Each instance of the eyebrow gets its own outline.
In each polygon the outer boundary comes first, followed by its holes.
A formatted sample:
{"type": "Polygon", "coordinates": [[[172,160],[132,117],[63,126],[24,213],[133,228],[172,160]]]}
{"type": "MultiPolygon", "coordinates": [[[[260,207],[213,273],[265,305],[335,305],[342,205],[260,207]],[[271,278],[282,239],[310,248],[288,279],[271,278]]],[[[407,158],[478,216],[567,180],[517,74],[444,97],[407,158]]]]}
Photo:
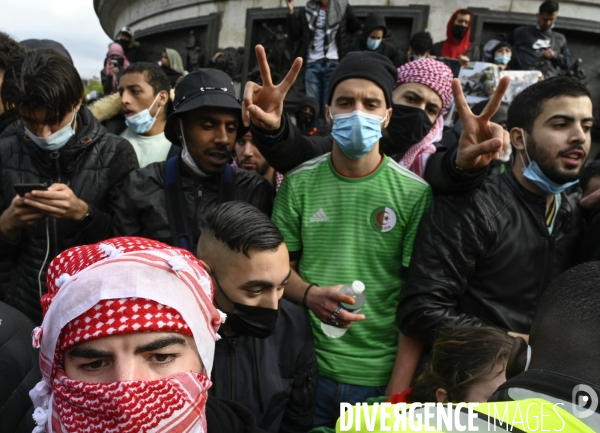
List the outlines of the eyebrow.
{"type": "Polygon", "coordinates": [[[186,341],[182,337],[174,336],[168,336],[138,347],[135,349],[134,354],[140,354],[146,352],[162,349],[169,346],[176,345],[185,346],[187,345],[186,341]]]}
{"type": "Polygon", "coordinates": [[[252,280],[247,282],[242,285],[243,288],[260,287],[278,287],[284,284],[291,276],[291,268],[287,275],[282,282],[278,285],[274,285],[271,281],[263,280],[252,280]]]}
{"type": "MultiPolygon", "coordinates": [[[[139,346],[134,351],[135,355],[142,353],[161,349],[172,345],[176,345],[186,346],[187,342],[183,338],[175,336],[171,336],[159,339],[145,345],[139,346]]],[[[92,348],[84,347],[75,347],[67,352],[67,356],[70,358],[79,358],[92,359],[112,357],[115,355],[109,351],[104,351],[92,348]]]]}
{"type": "MultiPolygon", "coordinates": [[[[547,123],[553,120],[560,119],[569,121],[573,122],[577,120],[572,116],[571,116],[564,114],[557,114],[552,116],[545,121],[545,123],[547,123]]],[[[583,122],[593,122],[593,117],[587,117],[581,120],[583,122]]]]}
{"type": "Polygon", "coordinates": [[[66,353],[69,358],[82,358],[91,359],[111,357],[114,356],[112,352],[98,350],[96,349],[84,347],[74,347],[66,353]]]}
{"type": "Polygon", "coordinates": [[[228,119],[223,121],[220,119],[215,118],[210,116],[211,115],[198,115],[200,116],[194,118],[194,121],[198,122],[202,122],[221,123],[223,122],[227,124],[237,124],[239,120],[235,119],[228,119]]]}

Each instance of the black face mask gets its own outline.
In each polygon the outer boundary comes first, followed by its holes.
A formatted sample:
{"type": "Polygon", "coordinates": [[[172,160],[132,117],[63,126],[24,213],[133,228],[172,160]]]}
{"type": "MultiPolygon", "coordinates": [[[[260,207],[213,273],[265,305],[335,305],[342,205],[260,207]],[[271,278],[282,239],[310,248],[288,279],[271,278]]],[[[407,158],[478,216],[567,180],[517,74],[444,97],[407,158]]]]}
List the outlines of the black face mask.
{"type": "Polygon", "coordinates": [[[468,27],[463,26],[454,24],[453,27],[452,33],[454,37],[460,40],[462,40],[466,33],[468,29],[468,27]]]}
{"type": "Polygon", "coordinates": [[[296,117],[297,125],[301,127],[309,127],[314,125],[314,116],[308,113],[304,112],[297,112],[296,117]]]}
{"type": "Polygon", "coordinates": [[[227,313],[227,318],[225,323],[229,325],[234,333],[239,336],[245,335],[262,339],[269,337],[275,330],[278,322],[279,314],[279,310],[241,304],[232,301],[222,289],[216,277],[214,277],[216,285],[221,292],[233,305],[233,313],[227,313]]]}
{"type": "Polygon", "coordinates": [[[411,146],[421,141],[429,132],[433,126],[433,124],[425,111],[419,108],[404,105],[394,104],[392,106],[393,111],[387,130],[391,139],[395,144],[405,146],[411,146]]]}

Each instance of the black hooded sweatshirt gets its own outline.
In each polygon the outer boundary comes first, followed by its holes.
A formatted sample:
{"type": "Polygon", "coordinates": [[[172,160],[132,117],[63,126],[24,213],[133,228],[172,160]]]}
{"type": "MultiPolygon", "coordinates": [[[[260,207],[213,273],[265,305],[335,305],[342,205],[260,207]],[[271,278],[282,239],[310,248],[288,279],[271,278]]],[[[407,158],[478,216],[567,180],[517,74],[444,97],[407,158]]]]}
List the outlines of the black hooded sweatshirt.
{"type": "Polygon", "coordinates": [[[296,124],[300,130],[301,134],[304,136],[330,136],[331,132],[331,127],[329,126],[320,127],[318,124],[318,120],[321,114],[318,100],[313,97],[304,97],[299,103],[294,113],[296,124]],[[302,108],[307,106],[310,107],[314,110],[315,115],[312,123],[304,126],[300,124],[299,116],[302,108]]]}
{"type": "Polygon", "coordinates": [[[381,28],[384,30],[384,38],[378,48],[372,51],[384,56],[388,57],[395,67],[400,67],[404,62],[403,56],[400,54],[399,50],[389,43],[384,40],[388,33],[385,18],[385,17],[379,14],[372,13],[366,18],[363,29],[362,34],[351,43],[347,52],[358,51],[371,51],[367,47],[367,40],[370,34],[374,29],[381,28]]]}

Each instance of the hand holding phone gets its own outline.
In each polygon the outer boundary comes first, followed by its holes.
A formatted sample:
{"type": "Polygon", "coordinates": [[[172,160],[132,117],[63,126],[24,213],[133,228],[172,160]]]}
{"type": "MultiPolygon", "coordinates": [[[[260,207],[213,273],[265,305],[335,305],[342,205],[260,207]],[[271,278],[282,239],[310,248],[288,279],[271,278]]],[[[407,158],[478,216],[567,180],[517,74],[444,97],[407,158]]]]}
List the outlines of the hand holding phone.
{"type": "Polygon", "coordinates": [[[15,190],[20,197],[24,197],[26,193],[30,193],[34,190],[47,190],[48,188],[47,184],[45,182],[43,183],[29,183],[15,184],[14,187],[15,190]]]}

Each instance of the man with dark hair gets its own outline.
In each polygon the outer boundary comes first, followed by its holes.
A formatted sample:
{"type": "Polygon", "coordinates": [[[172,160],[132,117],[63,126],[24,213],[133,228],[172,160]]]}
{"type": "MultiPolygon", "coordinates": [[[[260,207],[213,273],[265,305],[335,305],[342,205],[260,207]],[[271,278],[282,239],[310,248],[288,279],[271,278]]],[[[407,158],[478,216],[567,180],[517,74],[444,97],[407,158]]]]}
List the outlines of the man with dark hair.
{"type": "Polygon", "coordinates": [[[248,203],[234,201],[219,205],[210,212],[198,244],[198,256],[211,276],[215,288],[214,304],[228,316],[219,331],[222,338],[216,344],[215,365],[211,395],[237,402],[251,410],[258,422],[259,427],[271,433],[306,432],[312,428],[316,389],[317,365],[311,328],[302,310],[287,300],[281,299],[291,272],[287,250],[282,234],[266,215],[248,203]]]}
{"type": "Polygon", "coordinates": [[[119,43],[123,48],[125,55],[131,64],[132,63],[140,62],[144,61],[144,57],[141,45],[138,41],[133,38],[134,34],[130,27],[124,26],[120,30],[115,39],[115,42],[119,43]]]}
{"type": "MultiPolygon", "coordinates": [[[[8,65],[16,55],[24,51],[23,47],[6,33],[0,32],[0,88],[1,90],[4,75],[7,69],[8,65]]],[[[0,139],[1,137],[13,134],[16,130],[18,125],[18,115],[15,110],[8,108],[6,111],[5,109],[0,96],[0,139]]]]}
{"type": "Polygon", "coordinates": [[[425,31],[421,31],[423,32],[418,32],[413,35],[412,36],[409,43],[408,58],[409,61],[413,61],[422,58],[431,57],[431,53],[433,49],[433,40],[430,33],[425,31]]]}
{"type": "Polygon", "coordinates": [[[403,60],[398,49],[386,41],[388,34],[388,30],[384,16],[376,13],[371,13],[366,17],[363,27],[362,34],[348,47],[348,52],[368,50],[386,56],[397,67],[401,66],[403,60]]]}
{"type": "Polygon", "coordinates": [[[521,69],[525,70],[534,69],[569,69],[571,65],[571,54],[567,46],[567,41],[564,35],[553,30],[559,12],[559,4],[555,1],[548,1],[541,3],[537,17],[537,25],[520,26],[507,36],[506,41],[514,47],[514,55],[521,69]]]}
{"type": "Polygon", "coordinates": [[[115,208],[115,229],[117,234],[148,237],[173,245],[178,245],[194,251],[208,213],[217,205],[227,201],[240,200],[249,202],[270,216],[273,200],[273,189],[262,176],[240,168],[230,166],[231,156],[235,143],[246,131],[241,122],[241,107],[229,76],[220,70],[210,69],[201,69],[187,75],[180,81],[175,90],[174,110],[168,117],[165,127],[165,136],[173,144],[182,147],[181,156],[175,157],[166,162],[156,162],[131,173],[125,184],[115,208]]]}
{"type": "MultiPolygon", "coordinates": [[[[563,192],[576,182],[590,148],[593,118],[590,94],[585,85],[569,78],[554,78],[534,84],[520,93],[509,107],[507,125],[516,155],[511,169],[493,178],[488,178],[479,189],[461,196],[438,196],[420,226],[406,286],[399,305],[398,320],[404,333],[423,342],[431,342],[436,331],[448,325],[494,325],[514,334],[529,334],[532,318],[540,296],[556,276],[576,263],[583,230],[580,212],[575,201],[563,192]]],[[[467,107],[464,97],[456,100],[459,111],[467,107]]]]}
{"type": "Polygon", "coordinates": [[[122,183],[129,172],[138,167],[134,150],[127,141],[108,133],[82,104],[83,88],[81,79],[75,68],[66,58],[52,50],[32,50],[16,56],[7,70],[2,87],[2,98],[5,108],[12,107],[18,113],[21,123],[16,134],[0,139],[0,168],[3,181],[0,197],[0,257],[1,263],[11,263],[14,271],[10,281],[10,272],[3,280],[0,289],[4,296],[8,295],[9,303],[24,313],[38,324],[41,320],[40,297],[45,290],[44,276],[49,260],[64,249],[110,237],[112,229],[112,216],[108,209],[110,204],[116,200],[122,183]],[[18,193],[15,188],[16,184],[35,184],[18,193]]]}
{"type": "Polygon", "coordinates": [[[331,152],[311,160],[287,173],[277,198],[272,218],[284,235],[290,254],[290,264],[295,269],[285,290],[286,299],[305,305],[314,333],[320,371],[315,418],[315,426],[332,426],[339,414],[339,404],[344,401],[352,404],[383,394],[404,368],[402,356],[398,356],[402,338],[394,324],[396,304],[403,287],[404,269],[409,265],[414,237],[420,218],[431,203],[431,190],[425,181],[379,151],[379,142],[392,114],[392,88],[398,77],[398,71],[387,57],[366,51],[351,52],[342,60],[332,76],[326,115],[332,127],[333,145],[331,152]],[[341,292],[342,286],[356,280],[364,282],[367,300],[359,314],[349,309],[340,307],[340,302],[354,304],[353,298],[341,292]]]}
{"type": "Polygon", "coordinates": [[[299,50],[306,66],[305,71],[305,77],[306,95],[316,98],[319,102],[320,112],[324,113],[330,78],[339,61],[347,54],[352,35],[361,28],[361,23],[356,17],[347,0],[310,0],[296,14],[294,8],[294,0],[287,0],[288,11],[287,20],[287,27],[290,40],[300,42],[299,50]]]}
{"type": "Polygon", "coordinates": [[[178,146],[173,146],[165,136],[164,131],[168,115],[172,112],[173,108],[170,98],[170,85],[168,77],[158,65],[144,62],[139,62],[131,65],[124,70],[119,82],[118,90],[121,98],[122,109],[127,127],[120,135],[131,143],[137,155],[140,167],[144,167],[155,162],[162,162],[168,159],[169,154],[174,157],[182,149],[178,146]]]}
{"type": "Polygon", "coordinates": [[[234,149],[234,162],[238,167],[258,173],[262,176],[269,182],[276,192],[278,191],[283,180],[283,175],[273,169],[254,144],[251,132],[248,131],[245,135],[237,140],[234,149]]]}

